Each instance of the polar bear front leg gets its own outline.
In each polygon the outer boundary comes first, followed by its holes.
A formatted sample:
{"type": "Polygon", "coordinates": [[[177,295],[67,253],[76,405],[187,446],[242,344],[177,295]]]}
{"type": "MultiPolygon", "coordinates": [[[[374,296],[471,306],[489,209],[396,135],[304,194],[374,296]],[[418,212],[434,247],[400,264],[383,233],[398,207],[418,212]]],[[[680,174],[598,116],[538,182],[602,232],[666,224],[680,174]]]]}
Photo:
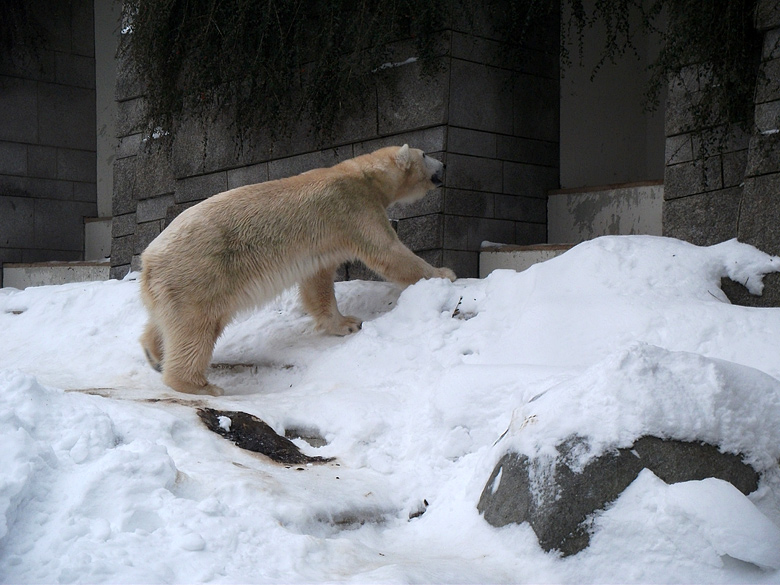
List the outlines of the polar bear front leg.
{"type": "Polygon", "coordinates": [[[408,286],[417,282],[422,279],[439,278],[444,278],[452,281],[456,280],[456,275],[451,269],[433,267],[406,247],[397,238],[389,244],[383,247],[376,245],[370,249],[381,251],[370,254],[364,254],[359,257],[367,266],[387,279],[402,286],[408,286]]]}
{"type": "Polygon", "coordinates": [[[319,271],[315,275],[303,280],[299,284],[300,295],[304,308],[315,320],[317,328],[329,334],[341,336],[356,332],[361,328],[362,322],[355,317],[342,315],[337,306],[335,295],[333,279],[336,267],[331,267],[319,271]]]}

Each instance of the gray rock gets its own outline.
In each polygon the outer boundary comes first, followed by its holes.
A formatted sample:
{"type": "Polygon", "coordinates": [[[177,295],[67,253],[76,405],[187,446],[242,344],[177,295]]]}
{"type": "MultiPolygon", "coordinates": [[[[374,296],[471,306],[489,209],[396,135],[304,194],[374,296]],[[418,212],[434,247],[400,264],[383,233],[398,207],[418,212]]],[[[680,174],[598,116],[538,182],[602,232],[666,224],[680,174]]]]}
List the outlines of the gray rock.
{"type": "Polygon", "coordinates": [[[491,525],[498,527],[513,523],[529,522],[536,534],[541,547],[546,551],[558,550],[565,556],[575,554],[588,546],[590,538],[590,525],[593,514],[615,500],[645,467],[667,483],[697,480],[713,477],[728,481],[745,494],[755,491],[758,484],[758,473],[737,455],[721,452],[712,445],[663,439],[647,436],[637,440],[632,447],[603,454],[592,459],[580,470],[575,463],[578,454],[589,449],[586,438],[573,437],[557,447],[558,456],[532,459],[524,455],[508,452],[497,464],[483,491],[477,507],[491,525]]]}

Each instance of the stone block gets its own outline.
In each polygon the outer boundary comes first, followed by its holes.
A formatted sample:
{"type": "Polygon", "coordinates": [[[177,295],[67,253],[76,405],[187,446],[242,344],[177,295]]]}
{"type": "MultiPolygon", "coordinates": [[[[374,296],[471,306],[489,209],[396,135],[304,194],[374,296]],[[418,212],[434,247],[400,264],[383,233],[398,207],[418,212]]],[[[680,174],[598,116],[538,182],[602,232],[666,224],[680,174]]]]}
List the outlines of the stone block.
{"type": "Polygon", "coordinates": [[[122,34],[119,40],[119,44],[116,61],[117,67],[117,76],[115,88],[115,99],[120,102],[125,101],[142,96],[145,92],[145,87],[137,71],[131,58],[129,45],[131,37],[129,34],[122,34]]]}
{"type": "Polygon", "coordinates": [[[95,58],[69,53],[63,53],[57,52],[55,55],[55,81],[60,84],[84,88],[95,89],[95,58]]]}
{"type": "Polygon", "coordinates": [[[501,68],[543,77],[555,78],[559,72],[559,58],[557,54],[538,50],[526,49],[519,51],[514,51],[503,42],[460,32],[453,30],[451,45],[451,56],[455,58],[501,68]]]}
{"type": "Polygon", "coordinates": [[[153,240],[162,232],[164,222],[161,220],[152,221],[143,223],[138,223],[133,238],[133,254],[140,255],[153,240]]]}
{"type": "Polygon", "coordinates": [[[738,187],[721,190],[691,196],[666,200],[663,207],[663,235],[680,239],[702,246],[709,246],[733,238],[737,236],[737,223],[740,216],[740,205],[742,198],[742,189],[738,187]]]}
{"type": "MultiPolygon", "coordinates": [[[[333,126],[327,136],[326,144],[338,144],[351,143],[370,139],[378,135],[378,102],[381,92],[371,90],[359,95],[347,96],[344,102],[340,104],[341,110],[333,122],[333,126]]],[[[322,144],[322,139],[317,143],[322,144]]]]}
{"type": "Polygon", "coordinates": [[[554,141],[537,140],[505,135],[497,135],[497,158],[502,160],[554,167],[559,165],[560,152],[559,143],[554,141]]]}
{"type": "Polygon", "coordinates": [[[312,152],[296,156],[270,161],[268,164],[268,179],[273,180],[293,176],[312,169],[328,167],[353,157],[353,150],[351,144],[346,146],[312,152]]]}
{"type": "Polygon", "coordinates": [[[762,74],[758,79],[756,87],[755,103],[760,103],[774,101],[780,99],[780,58],[776,58],[761,63],[762,74]]]}
{"type": "Polygon", "coordinates": [[[775,59],[780,58],[780,23],[777,28],[767,31],[764,36],[764,40],[762,52],[762,58],[765,60],[775,59]]]}
{"type": "Polygon", "coordinates": [[[691,133],[693,159],[697,159],[706,158],[718,154],[747,149],[751,138],[751,134],[736,125],[721,125],[713,128],[698,131],[691,133]]]}
{"type": "MultiPolygon", "coordinates": [[[[15,263],[22,262],[22,249],[17,249],[7,248],[0,246],[0,279],[2,278],[2,263],[15,263]]],[[[1,280],[0,281],[0,287],[4,286],[1,280]]]]}
{"type": "Polygon", "coordinates": [[[479,275],[479,253],[474,251],[452,250],[444,249],[443,254],[442,265],[451,269],[455,272],[458,278],[477,278],[479,275]]]}
{"type": "Polygon", "coordinates": [[[96,106],[94,89],[65,86],[57,84],[38,83],[38,137],[41,144],[90,151],[96,151],[96,127],[95,118],[96,106]]]}
{"type": "MultiPolygon", "coordinates": [[[[694,122],[693,106],[699,104],[703,98],[703,92],[696,90],[687,91],[679,88],[683,85],[677,78],[670,83],[670,89],[666,103],[665,110],[665,133],[667,137],[691,132],[697,130],[699,126],[694,122]]],[[[697,80],[695,84],[698,88],[698,76],[692,73],[689,78],[697,80]]]]}
{"type": "Polygon", "coordinates": [[[0,194],[28,197],[65,200],[73,200],[73,183],[68,181],[64,181],[4,175],[0,175],[0,194]]]}
{"type": "Polygon", "coordinates": [[[399,220],[397,231],[399,238],[403,243],[413,251],[417,251],[441,248],[442,244],[442,227],[443,219],[441,214],[434,214],[399,220]]]}
{"type": "Polygon", "coordinates": [[[256,164],[227,171],[227,177],[228,189],[232,189],[243,186],[265,182],[269,180],[268,163],[259,163],[256,164]]]}
{"type": "Polygon", "coordinates": [[[464,216],[479,217],[502,217],[495,214],[495,194],[476,191],[447,188],[444,193],[444,210],[447,214],[464,216]]]}
{"type": "Polygon", "coordinates": [[[119,265],[110,267],[109,278],[111,279],[118,280],[122,280],[131,270],[130,264],[123,265],[119,265]]]}
{"type": "Polygon", "coordinates": [[[344,265],[344,276],[343,280],[356,280],[379,281],[383,280],[381,276],[371,270],[358,260],[354,262],[349,262],[344,265]]]}
{"type": "Polygon", "coordinates": [[[720,156],[714,156],[703,160],[697,159],[690,162],[667,166],[665,170],[665,200],[669,200],[690,195],[718,190],[722,188],[722,168],[720,156]]]}
{"type": "Polygon", "coordinates": [[[4,76],[0,76],[0,118],[3,122],[0,126],[0,140],[28,143],[38,143],[38,100],[37,85],[35,81],[4,76]]]}
{"type": "Polygon", "coordinates": [[[95,150],[77,150],[66,148],[57,148],[57,178],[63,180],[89,182],[95,182],[97,174],[95,150]]]}
{"type": "Polygon", "coordinates": [[[445,184],[450,188],[478,191],[495,192],[501,192],[502,186],[502,162],[495,159],[454,154],[449,154],[447,158],[447,166],[445,184]]]}
{"type": "Polygon", "coordinates": [[[559,119],[560,85],[558,79],[548,79],[527,75],[516,75],[512,77],[513,95],[513,135],[522,137],[554,142],[559,141],[559,119]]]}
{"type": "Polygon", "coordinates": [[[748,149],[736,151],[722,154],[722,179],[724,188],[735,187],[740,185],[744,180],[748,156],[748,149]]]}
{"type": "Polygon", "coordinates": [[[26,248],[22,250],[22,263],[29,263],[60,261],[67,262],[82,260],[83,251],[79,250],[62,250],[48,249],[26,248]]]}
{"type": "MultiPolygon", "coordinates": [[[[387,146],[401,146],[407,143],[410,147],[420,149],[429,154],[439,153],[445,150],[446,146],[447,126],[440,125],[434,127],[404,132],[362,142],[358,142],[354,144],[354,156],[365,154],[387,146]]],[[[441,156],[436,157],[441,160],[441,156]]]]}
{"type": "Polygon", "coordinates": [[[772,273],[764,276],[764,289],[761,296],[752,295],[742,284],[733,281],[727,278],[723,278],[721,282],[721,288],[733,304],[737,305],[755,307],[780,307],[780,273],[772,273]]]}
{"type": "Polygon", "coordinates": [[[780,100],[773,101],[755,105],[755,120],[756,130],[760,133],[764,133],[768,134],[773,132],[780,131],[780,100]]]}
{"type": "Polygon", "coordinates": [[[519,195],[501,195],[497,194],[495,197],[495,212],[494,217],[502,219],[508,219],[532,223],[546,224],[547,220],[547,198],[528,197],[519,195]]]}
{"type": "Polygon", "coordinates": [[[667,137],[665,143],[665,163],[667,166],[691,161],[693,158],[693,148],[690,134],[680,134],[682,135],[671,136],[667,137]]]}
{"type": "Polygon", "coordinates": [[[112,198],[112,210],[115,215],[121,215],[135,212],[136,208],[136,201],[134,197],[137,157],[127,157],[129,158],[117,159],[114,163],[114,186],[112,198]]]}
{"type": "Polygon", "coordinates": [[[450,127],[448,135],[448,152],[488,158],[496,158],[497,147],[496,142],[497,137],[496,133],[473,130],[465,128],[450,127]]]}
{"type": "Polygon", "coordinates": [[[158,220],[163,220],[167,217],[168,208],[174,204],[174,198],[173,194],[168,194],[139,201],[136,210],[136,219],[139,225],[143,223],[158,220]]]}
{"type": "Polygon", "coordinates": [[[164,227],[166,227],[181,213],[187,209],[197,204],[199,202],[191,202],[187,203],[181,204],[176,204],[169,207],[167,211],[165,220],[164,227]]]}
{"type": "Polygon", "coordinates": [[[742,241],[753,245],[765,252],[774,255],[780,255],[780,172],[756,177],[746,177],[742,193],[741,210],[738,237],[742,241]]]}
{"type": "Polygon", "coordinates": [[[509,71],[458,59],[452,59],[451,70],[451,82],[449,114],[449,124],[453,126],[496,133],[512,134],[513,124],[513,96],[511,90],[511,75],[509,71]]]}
{"type": "Polygon", "coordinates": [[[34,239],[34,228],[35,224],[34,209],[34,199],[13,197],[4,194],[0,187],[0,248],[22,248],[28,246],[34,239]]]}
{"type": "Polygon", "coordinates": [[[199,201],[216,194],[227,190],[227,172],[219,172],[210,174],[186,178],[176,181],[174,196],[176,203],[183,203],[199,201]]]}
{"type": "Polygon", "coordinates": [[[135,232],[137,221],[135,213],[128,213],[130,214],[116,215],[112,218],[112,238],[116,238],[124,236],[133,235],[135,232]]]}
{"type": "Polygon", "coordinates": [[[502,193],[527,197],[547,198],[547,191],[559,188],[559,169],[555,167],[547,167],[504,161],[503,166],[503,178],[502,193]]]}
{"type": "Polygon", "coordinates": [[[514,243],[518,245],[530,245],[543,243],[547,242],[547,224],[540,224],[524,222],[515,222],[515,233],[514,242],[508,241],[504,243],[514,243]]]}
{"type": "Polygon", "coordinates": [[[506,243],[514,243],[515,235],[515,221],[485,218],[476,218],[446,215],[444,219],[444,248],[452,250],[473,251],[478,252],[483,241],[506,243]]]}
{"type": "Polygon", "coordinates": [[[428,77],[423,77],[420,63],[415,61],[384,69],[377,88],[377,102],[378,120],[377,131],[379,135],[395,134],[429,126],[439,125],[447,122],[448,99],[450,78],[445,64],[447,60],[441,59],[439,70],[428,77]],[[425,79],[425,83],[420,83],[420,79],[425,79]]]}
{"type": "Polygon", "coordinates": [[[231,128],[233,110],[225,110],[217,114],[213,121],[203,122],[196,119],[187,119],[177,127],[173,142],[173,167],[176,172],[176,178],[184,178],[197,174],[203,174],[215,171],[244,165],[248,162],[243,155],[247,153],[233,135],[231,128]]]}
{"type": "MultiPolygon", "coordinates": [[[[126,266],[128,270],[133,254],[133,250],[134,234],[121,237],[114,237],[112,241],[111,256],[112,278],[115,278],[113,268],[120,267],[126,266]]],[[[123,269],[124,271],[119,278],[123,278],[127,274],[127,270],[123,269]]]]}
{"type": "Polygon", "coordinates": [[[434,249],[432,250],[423,250],[416,252],[416,255],[420,257],[431,265],[435,267],[440,267],[444,266],[442,262],[442,257],[443,257],[441,249],[434,249]]]}
{"type": "MultiPolygon", "coordinates": [[[[515,221],[515,238],[514,243],[520,246],[530,246],[534,244],[543,244],[547,242],[547,224],[539,223],[530,223],[523,221],[515,221]]],[[[505,242],[510,244],[514,242],[505,242]]]]}
{"type": "Polygon", "coordinates": [[[28,162],[27,145],[18,143],[0,141],[0,174],[18,175],[23,176],[27,174],[28,162]]]}
{"type": "Polygon", "coordinates": [[[72,186],[73,190],[73,201],[90,202],[97,202],[97,186],[96,182],[73,182],[72,186]]]}
{"type": "Polygon", "coordinates": [[[774,0],[759,0],[759,1],[756,7],[756,16],[755,18],[756,26],[759,30],[763,30],[780,27],[780,5],[774,0]]]}
{"type": "Polygon", "coordinates": [[[116,159],[124,158],[138,155],[141,151],[143,142],[143,138],[141,133],[131,135],[119,138],[119,139],[116,151],[116,159]]]}
{"type": "Polygon", "coordinates": [[[135,181],[133,197],[139,200],[171,193],[175,191],[176,185],[170,153],[166,149],[167,137],[145,145],[135,160],[135,181]]]}
{"type": "Polygon", "coordinates": [[[96,216],[96,203],[65,201],[58,201],[42,199],[36,199],[34,208],[35,218],[35,225],[34,246],[41,249],[77,251],[81,254],[84,249],[84,218],[96,216]]]}
{"type": "Polygon", "coordinates": [[[57,148],[53,147],[34,145],[31,144],[27,146],[27,175],[31,177],[52,179],[56,179],[58,171],[57,148]]]}
{"type": "Polygon", "coordinates": [[[780,150],[780,132],[767,134],[756,134],[751,138],[747,164],[745,172],[746,176],[754,176],[771,173],[776,173],[780,172],[780,156],[777,155],[780,150]]]}
{"type": "Polygon", "coordinates": [[[141,97],[131,99],[117,102],[116,127],[117,136],[122,137],[137,134],[146,130],[143,125],[143,116],[145,105],[145,100],[141,97]]]}

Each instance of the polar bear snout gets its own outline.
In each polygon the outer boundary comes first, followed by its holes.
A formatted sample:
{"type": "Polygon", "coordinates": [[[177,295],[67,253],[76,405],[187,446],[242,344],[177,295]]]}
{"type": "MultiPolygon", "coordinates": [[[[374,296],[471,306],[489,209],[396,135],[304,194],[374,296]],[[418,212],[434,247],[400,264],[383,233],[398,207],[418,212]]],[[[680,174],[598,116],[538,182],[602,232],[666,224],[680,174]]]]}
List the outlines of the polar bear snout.
{"type": "Polygon", "coordinates": [[[424,155],[424,161],[426,168],[430,174],[430,181],[435,187],[439,187],[443,185],[443,180],[445,167],[444,163],[425,154],[424,155]]]}

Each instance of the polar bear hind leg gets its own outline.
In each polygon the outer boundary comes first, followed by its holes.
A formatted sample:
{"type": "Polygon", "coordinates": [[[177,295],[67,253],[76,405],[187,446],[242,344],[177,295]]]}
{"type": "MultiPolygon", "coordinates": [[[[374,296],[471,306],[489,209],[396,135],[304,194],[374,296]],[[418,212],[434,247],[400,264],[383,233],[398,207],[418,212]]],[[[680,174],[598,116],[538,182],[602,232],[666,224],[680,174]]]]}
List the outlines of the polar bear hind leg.
{"type": "Polygon", "coordinates": [[[151,318],[147,323],[140,340],[142,346],[149,364],[158,372],[162,372],[163,348],[162,336],[157,326],[151,318]]]}
{"type": "Polygon", "coordinates": [[[217,386],[208,382],[205,374],[211,360],[215,344],[225,325],[223,319],[206,317],[196,309],[191,308],[185,312],[178,314],[174,322],[162,324],[164,353],[162,365],[163,383],[180,392],[192,394],[220,396],[224,394],[223,390],[217,386]]]}

